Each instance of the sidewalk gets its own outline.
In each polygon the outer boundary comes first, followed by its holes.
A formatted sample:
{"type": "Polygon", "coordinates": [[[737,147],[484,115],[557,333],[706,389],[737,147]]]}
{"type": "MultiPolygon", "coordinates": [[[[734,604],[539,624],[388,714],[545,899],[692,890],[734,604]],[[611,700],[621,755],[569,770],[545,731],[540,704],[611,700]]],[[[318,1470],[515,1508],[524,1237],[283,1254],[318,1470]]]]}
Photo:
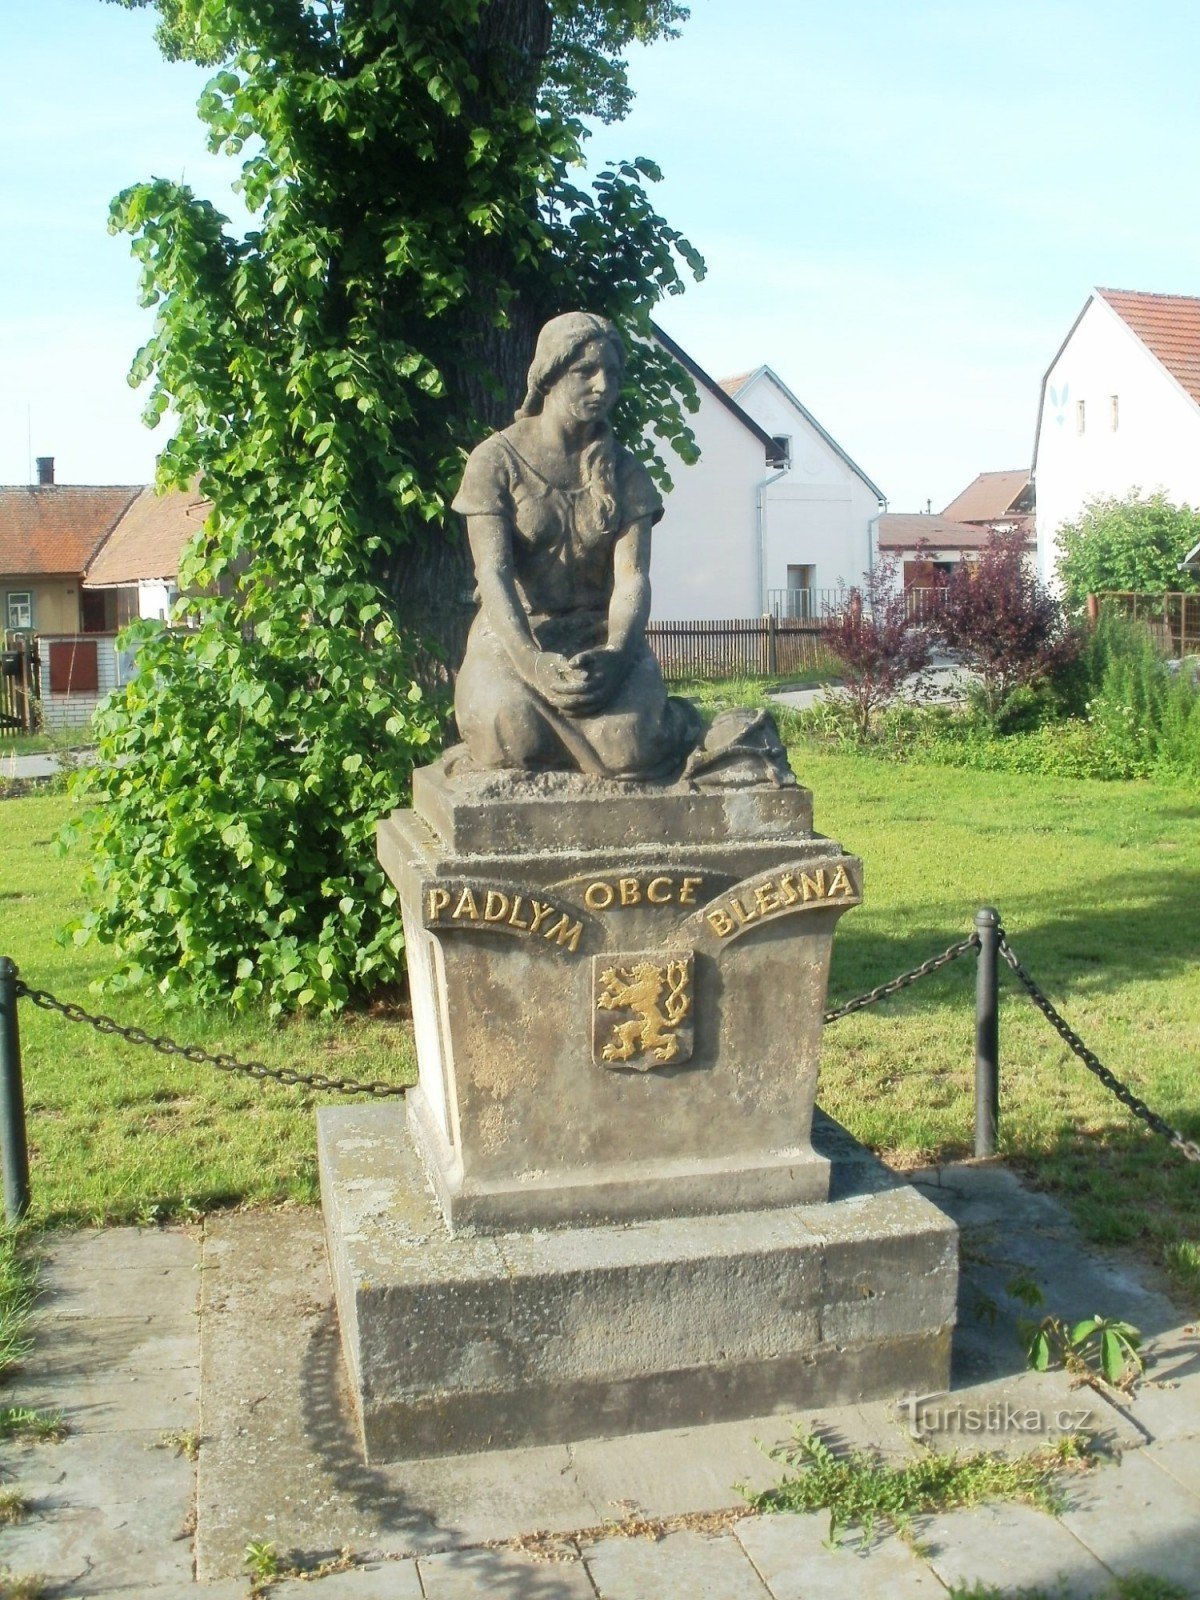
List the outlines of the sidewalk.
{"type": "Polygon", "coordinates": [[[50,1235],[33,1354],[3,1397],[4,1404],[61,1408],[70,1431],[62,1442],[4,1446],[4,1473],[33,1503],[29,1519],[3,1531],[0,1567],[47,1576],[51,1596],[122,1595],[139,1600],[230,1600],[250,1593],[242,1554],[249,1541],[271,1540],[283,1560],[310,1567],[346,1552],[358,1564],[317,1579],[280,1581],[269,1592],[281,1600],[823,1600],[934,1597],[979,1580],[1006,1590],[1064,1582],[1063,1595],[1111,1595],[1113,1574],[1153,1573],[1200,1597],[1200,1339],[1154,1283],[1081,1245],[1062,1209],[994,1165],[965,1165],[919,1176],[922,1188],[962,1225],[964,1270],[953,1395],[925,1405],[933,1448],[1031,1449],[1081,1414],[1109,1458],[1093,1471],[1064,1478],[1068,1507],[1057,1517],[1014,1503],[920,1518],[914,1547],[890,1536],[829,1547],[827,1513],[750,1517],[735,1484],[770,1485],[780,1474],[758,1446],[790,1438],[797,1421],[839,1445],[874,1446],[895,1462],[915,1453],[906,1409],[890,1402],[632,1437],[387,1466],[363,1464],[350,1416],[318,1214],[305,1210],[213,1214],[202,1227],[50,1235]],[[1153,1377],[1126,1400],[1071,1386],[1063,1374],[1024,1371],[1005,1287],[1023,1269],[1043,1282],[1049,1309],[1070,1319],[1096,1312],[1127,1318],[1146,1333],[1153,1377]]]}

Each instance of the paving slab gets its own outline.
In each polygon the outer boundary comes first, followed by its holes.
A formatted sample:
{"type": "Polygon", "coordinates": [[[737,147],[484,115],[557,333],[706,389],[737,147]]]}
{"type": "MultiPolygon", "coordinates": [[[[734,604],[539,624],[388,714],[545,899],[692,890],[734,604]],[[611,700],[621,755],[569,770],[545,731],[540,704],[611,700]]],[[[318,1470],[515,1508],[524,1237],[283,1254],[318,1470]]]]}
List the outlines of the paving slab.
{"type": "Polygon", "coordinates": [[[1068,1507],[1061,1515],[1061,1524],[1114,1572],[1123,1575],[1147,1573],[1181,1584],[1189,1595],[1200,1595],[1200,1497],[1187,1489],[1149,1450],[1135,1451],[1105,1471],[1072,1481],[1068,1507]]]}
{"type": "Polygon", "coordinates": [[[576,1546],[560,1545],[549,1552],[551,1559],[539,1559],[516,1551],[480,1550],[457,1551],[419,1560],[417,1564],[425,1600],[595,1600],[596,1591],[576,1546]]]}
{"type": "MultiPolygon", "coordinates": [[[[423,1600],[423,1591],[414,1560],[409,1559],[395,1562],[374,1562],[346,1571],[332,1573],[317,1580],[301,1579],[286,1580],[270,1587],[270,1600],[423,1600]]],[[[206,1600],[206,1591],[198,1587],[188,1600],[206,1600]]]]}
{"type": "Polygon", "coordinates": [[[731,1534],[714,1535],[681,1530],[659,1540],[615,1537],[580,1547],[600,1600],[719,1600],[769,1600],[769,1592],[741,1545],[731,1534]]]}
{"type": "Polygon", "coordinates": [[[39,1574],[68,1596],[119,1595],[141,1596],[156,1585],[190,1582],[194,1573],[188,1509],[150,1491],[143,1498],[128,1500],[122,1505],[65,1507],[50,1500],[36,1502],[29,1519],[4,1531],[4,1561],[14,1572],[39,1574]]]}
{"type": "Polygon", "coordinates": [[[210,1219],[205,1240],[202,1428],[205,1438],[199,1461],[197,1554],[199,1575],[209,1581],[238,1573],[247,1540],[263,1537],[312,1564],[347,1547],[364,1556],[408,1556],[541,1530],[567,1531],[604,1522],[604,1512],[576,1482],[568,1445],[379,1466],[365,1466],[346,1384],[319,1212],[244,1213],[210,1219]]]}
{"type": "MultiPolygon", "coordinates": [[[[1145,1452],[1146,1458],[1165,1471],[1193,1496],[1200,1500],[1200,1439],[1177,1439],[1150,1445],[1145,1452]]],[[[1200,1553],[1196,1562],[1200,1566],[1200,1553]]]]}
{"type": "Polygon", "coordinates": [[[882,1534],[874,1540],[847,1534],[837,1545],[830,1544],[830,1519],[828,1511],[774,1514],[744,1520],[735,1525],[735,1534],[774,1600],[845,1600],[856,1595],[885,1597],[889,1600],[943,1600],[944,1588],[929,1566],[895,1535],[882,1534]]]}
{"type": "Polygon", "coordinates": [[[1107,1594],[1112,1583],[1109,1570],[1063,1523],[1046,1513],[1021,1504],[1000,1504],[960,1510],[914,1520],[913,1530],[919,1549],[946,1587],[986,1583],[1006,1591],[1037,1587],[1062,1592],[1063,1600],[1084,1600],[1107,1594]]]}

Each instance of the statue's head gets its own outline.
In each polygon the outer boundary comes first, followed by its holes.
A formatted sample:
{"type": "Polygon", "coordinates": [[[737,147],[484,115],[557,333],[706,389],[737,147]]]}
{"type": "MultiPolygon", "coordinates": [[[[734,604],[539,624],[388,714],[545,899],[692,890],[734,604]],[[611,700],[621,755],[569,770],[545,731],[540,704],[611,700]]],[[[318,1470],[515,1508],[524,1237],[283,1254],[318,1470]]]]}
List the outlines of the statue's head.
{"type": "Polygon", "coordinates": [[[545,324],[539,334],[532,363],[528,373],[525,399],[516,414],[518,418],[536,415],[543,409],[545,398],[556,382],[590,343],[597,342],[607,346],[615,356],[619,371],[623,369],[625,356],[624,348],[616,327],[610,320],[597,314],[577,311],[559,315],[545,324]]]}

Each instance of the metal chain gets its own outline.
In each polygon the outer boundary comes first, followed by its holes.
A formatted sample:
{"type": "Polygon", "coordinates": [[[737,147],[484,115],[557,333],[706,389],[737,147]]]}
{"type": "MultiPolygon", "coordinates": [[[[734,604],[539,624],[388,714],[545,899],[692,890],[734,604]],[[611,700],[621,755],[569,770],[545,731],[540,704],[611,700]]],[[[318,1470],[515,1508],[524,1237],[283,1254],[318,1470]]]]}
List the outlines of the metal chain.
{"type": "Polygon", "coordinates": [[[824,1012],[823,1023],[829,1024],[903,990],[920,979],[949,964],[971,950],[978,950],[980,942],[978,934],[973,934],[967,938],[949,947],[943,952],[927,960],[919,966],[847,1002],[840,1007],[824,1012]]]}
{"type": "Polygon", "coordinates": [[[1181,1151],[1188,1160],[1200,1162],[1200,1144],[1187,1139],[1156,1113],[1127,1086],[1114,1075],[1082,1041],[1023,967],[1001,928],[998,940],[1000,953],[1036,1006],[1071,1050],[1096,1077],[1134,1114],[1181,1151]]]}
{"type": "Polygon", "coordinates": [[[210,1065],[222,1072],[272,1080],[284,1085],[298,1085],[317,1090],[350,1094],[367,1094],[378,1098],[404,1095],[404,1087],[379,1081],[365,1082],[316,1074],[304,1074],[288,1068],[275,1068],[260,1062],[246,1062],[224,1053],[211,1053],[198,1046],[184,1046],[165,1036],[155,1036],[138,1027],[121,1025],[109,1016],[92,1014],[75,1004],[63,1002],[47,991],[31,988],[18,978],[15,985],[16,996],[28,998],[41,1009],[59,1014],[69,1021],[87,1024],[101,1034],[117,1036],[132,1044],[147,1046],[165,1056],[179,1057],[192,1063],[210,1065]]]}

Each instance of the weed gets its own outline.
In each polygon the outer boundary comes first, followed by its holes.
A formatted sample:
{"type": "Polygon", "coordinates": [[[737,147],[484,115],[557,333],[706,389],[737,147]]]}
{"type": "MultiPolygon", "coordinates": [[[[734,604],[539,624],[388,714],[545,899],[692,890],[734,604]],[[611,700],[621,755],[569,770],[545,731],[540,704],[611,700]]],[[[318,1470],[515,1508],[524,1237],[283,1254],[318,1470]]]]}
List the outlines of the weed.
{"type": "Polygon", "coordinates": [[[1138,1329],[1122,1321],[1095,1315],[1070,1326],[1057,1316],[1047,1316],[1036,1324],[1022,1323],[1019,1330],[1026,1345],[1027,1361],[1034,1370],[1042,1371],[1059,1364],[1080,1376],[1091,1378],[1101,1377],[1114,1388],[1130,1389],[1145,1370],[1145,1362],[1139,1351],[1141,1335],[1138,1329]]]}
{"type": "Polygon", "coordinates": [[[43,1442],[60,1442],[66,1437],[68,1430],[58,1410],[44,1411],[22,1406],[0,1406],[0,1439],[18,1438],[43,1442]]]}
{"type": "Polygon", "coordinates": [[[43,1600],[49,1592],[46,1579],[41,1574],[15,1574],[4,1568],[0,1573],[0,1600],[43,1600]]]}
{"type": "Polygon", "coordinates": [[[261,1539],[248,1542],[244,1550],[244,1562],[249,1568],[254,1582],[269,1582],[280,1575],[280,1561],[275,1542],[261,1539]]]}
{"type": "Polygon", "coordinates": [[[16,1488],[0,1489],[0,1525],[14,1525],[24,1520],[30,1510],[30,1504],[26,1497],[16,1488]]]}
{"type": "Polygon", "coordinates": [[[927,1451],[897,1467],[864,1450],[838,1455],[817,1434],[809,1433],[771,1451],[771,1457],[799,1470],[772,1489],[746,1496],[755,1510],[767,1512],[829,1509],[834,1543],[845,1529],[857,1526],[869,1541],[880,1521],[904,1533],[915,1515],[999,1499],[1017,1499],[1052,1512],[1062,1504],[1054,1482],[1055,1474],[1069,1465],[1091,1465],[1085,1444],[1078,1435],[1069,1435],[1045,1448],[1011,1459],[990,1453],[944,1454],[927,1451]]]}
{"type": "Polygon", "coordinates": [[[176,1456],[183,1456],[194,1463],[198,1458],[202,1436],[194,1430],[167,1430],[162,1433],[152,1448],[172,1449],[176,1456]]]}

